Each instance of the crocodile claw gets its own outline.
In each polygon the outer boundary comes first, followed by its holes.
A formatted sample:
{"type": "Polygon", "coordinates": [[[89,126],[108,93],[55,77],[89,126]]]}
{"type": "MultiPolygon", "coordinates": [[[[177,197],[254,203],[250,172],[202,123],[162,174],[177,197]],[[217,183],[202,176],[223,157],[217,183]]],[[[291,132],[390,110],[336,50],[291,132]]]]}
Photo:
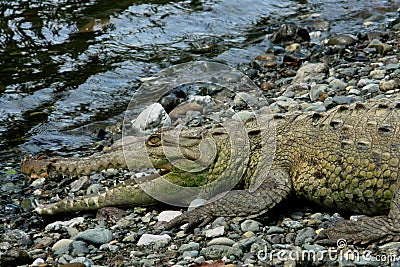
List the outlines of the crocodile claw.
{"type": "Polygon", "coordinates": [[[170,221],[168,222],[163,226],[164,230],[169,230],[177,227],[181,225],[187,224],[184,229],[184,232],[188,232],[192,231],[195,227],[201,227],[207,224],[212,221],[213,217],[212,215],[207,212],[206,211],[205,213],[203,209],[198,208],[198,209],[193,210],[176,217],[170,221]]]}

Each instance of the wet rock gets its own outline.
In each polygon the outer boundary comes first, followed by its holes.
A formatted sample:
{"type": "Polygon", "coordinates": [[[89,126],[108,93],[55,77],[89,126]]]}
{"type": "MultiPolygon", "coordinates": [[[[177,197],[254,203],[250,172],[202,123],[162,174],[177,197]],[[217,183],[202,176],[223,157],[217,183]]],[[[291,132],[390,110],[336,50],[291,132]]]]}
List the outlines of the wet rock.
{"type": "Polygon", "coordinates": [[[160,235],[147,234],[143,234],[139,239],[137,243],[137,246],[144,246],[158,242],[166,243],[166,244],[170,242],[171,238],[170,236],[166,234],[160,235]]]}
{"type": "Polygon", "coordinates": [[[308,42],[310,41],[310,37],[309,33],[305,28],[301,28],[297,26],[293,23],[286,23],[282,25],[281,25],[279,29],[275,32],[274,32],[270,38],[270,39],[273,43],[300,42],[308,42]]]}
{"type": "Polygon", "coordinates": [[[292,83],[310,83],[314,81],[315,83],[321,82],[325,80],[327,76],[328,70],[327,66],[323,63],[307,63],[309,64],[305,64],[298,70],[296,75],[292,83]]]}
{"type": "Polygon", "coordinates": [[[74,240],[81,241],[83,241],[89,244],[97,245],[101,245],[110,242],[113,238],[112,232],[110,230],[102,228],[96,228],[94,229],[90,229],[80,233],[74,237],[74,240]]]}
{"type": "Polygon", "coordinates": [[[351,46],[355,45],[358,41],[358,39],[356,36],[349,34],[339,34],[329,39],[327,45],[331,46],[338,45],[351,46]]]}

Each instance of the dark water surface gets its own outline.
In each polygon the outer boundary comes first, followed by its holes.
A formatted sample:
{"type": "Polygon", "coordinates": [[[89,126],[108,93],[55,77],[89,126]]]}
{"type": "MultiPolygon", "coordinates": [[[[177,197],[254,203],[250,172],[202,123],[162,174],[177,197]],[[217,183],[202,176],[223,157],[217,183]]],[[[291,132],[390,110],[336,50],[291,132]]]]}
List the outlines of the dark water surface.
{"type": "Polygon", "coordinates": [[[397,17],[398,1],[279,1],[269,0],[183,1],[55,1],[0,1],[0,165],[12,157],[20,157],[21,153],[30,154],[71,155],[92,145],[94,140],[93,131],[100,125],[109,125],[121,119],[131,97],[140,84],[140,78],[148,77],[164,68],[179,63],[200,60],[216,60],[234,67],[264,53],[270,45],[267,36],[283,22],[290,21],[306,23],[318,20],[330,22],[330,33],[346,32],[353,33],[365,29],[363,22],[367,21],[370,29],[397,17]]]}

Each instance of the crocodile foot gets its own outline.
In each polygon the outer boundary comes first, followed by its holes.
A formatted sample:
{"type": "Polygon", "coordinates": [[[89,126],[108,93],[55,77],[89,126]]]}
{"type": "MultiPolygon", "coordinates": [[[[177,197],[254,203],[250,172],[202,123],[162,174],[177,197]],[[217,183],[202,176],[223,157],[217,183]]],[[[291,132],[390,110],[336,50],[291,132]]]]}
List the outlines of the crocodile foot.
{"type": "Polygon", "coordinates": [[[193,230],[197,226],[201,227],[211,222],[214,217],[214,216],[205,209],[204,209],[200,207],[191,211],[183,213],[183,214],[179,216],[164,224],[162,227],[165,230],[169,230],[177,227],[186,223],[188,224],[186,225],[184,230],[185,232],[189,232],[193,230]]]}
{"type": "Polygon", "coordinates": [[[341,242],[365,244],[374,241],[384,242],[391,241],[396,241],[400,239],[400,230],[395,225],[392,220],[385,216],[377,216],[375,217],[363,217],[356,221],[346,220],[337,222],[334,226],[321,231],[317,237],[318,242],[325,241],[334,242],[338,244],[341,242]]]}

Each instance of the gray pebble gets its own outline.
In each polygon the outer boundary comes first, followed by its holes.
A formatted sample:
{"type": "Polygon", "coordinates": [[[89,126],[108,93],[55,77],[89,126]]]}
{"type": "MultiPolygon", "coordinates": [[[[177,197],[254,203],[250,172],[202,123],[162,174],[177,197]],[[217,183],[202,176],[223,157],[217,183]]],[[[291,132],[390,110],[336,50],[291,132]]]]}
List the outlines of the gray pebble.
{"type": "Polygon", "coordinates": [[[224,226],[220,226],[212,229],[205,230],[205,236],[208,237],[213,237],[220,236],[224,235],[225,229],[225,227],[224,226]]]}
{"type": "Polygon", "coordinates": [[[238,258],[242,257],[243,253],[242,249],[238,248],[239,247],[234,247],[222,245],[214,245],[202,249],[200,253],[202,255],[207,259],[219,259],[223,257],[228,257],[232,255],[236,258],[238,258]]]}
{"type": "Polygon", "coordinates": [[[262,226],[259,222],[252,220],[244,220],[246,221],[242,222],[240,226],[242,231],[245,232],[250,231],[254,232],[258,232],[261,231],[262,227],[262,226]]]}
{"type": "Polygon", "coordinates": [[[74,240],[79,240],[84,241],[90,244],[97,245],[101,245],[110,242],[113,238],[112,232],[110,230],[102,228],[93,228],[95,229],[90,229],[80,233],[74,237],[74,240]]]}
{"type": "Polygon", "coordinates": [[[277,226],[272,226],[267,230],[267,234],[278,234],[283,233],[286,231],[282,228],[277,226]]]}
{"type": "Polygon", "coordinates": [[[192,251],[194,250],[198,251],[200,247],[200,244],[195,242],[191,242],[187,244],[182,244],[180,248],[179,249],[180,252],[188,251],[192,251]]]}
{"type": "Polygon", "coordinates": [[[283,225],[291,229],[295,229],[302,228],[303,226],[303,224],[301,222],[292,220],[286,220],[282,222],[283,225]]]}
{"type": "Polygon", "coordinates": [[[81,241],[73,241],[69,246],[70,254],[73,256],[80,256],[85,255],[89,253],[89,250],[85,242],[81,241]]]}
{"type": "Polygon", "coordinates": [[[295,239],[295,245],[300,246],[304,244],[306,239],[309,238],[313,238],[317,235],[316,234],[313,228],[309,227],[307,227],[305,228],[300,230],[297,235],[295,239]]]}

